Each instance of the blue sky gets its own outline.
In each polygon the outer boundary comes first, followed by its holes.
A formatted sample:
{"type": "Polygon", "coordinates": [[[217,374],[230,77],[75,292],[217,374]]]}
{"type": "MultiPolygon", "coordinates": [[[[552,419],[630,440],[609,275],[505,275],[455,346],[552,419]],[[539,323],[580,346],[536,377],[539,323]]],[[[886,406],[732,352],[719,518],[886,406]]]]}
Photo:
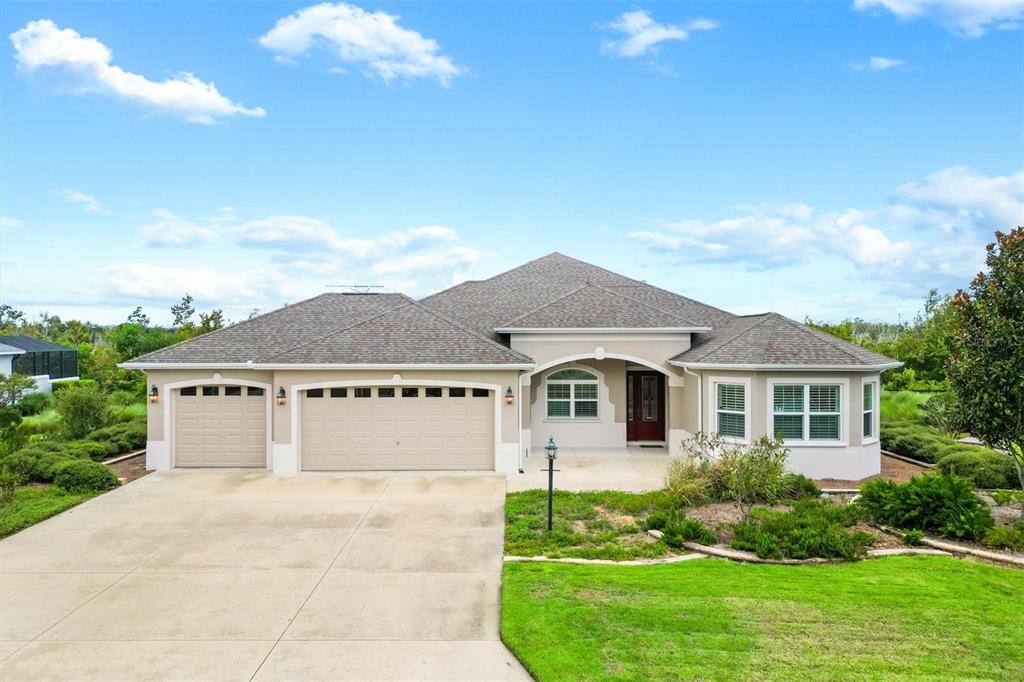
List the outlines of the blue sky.
{"type": "Polygon", "coordinates": [[[776,310],[792,317],[894,319],[912,317],[929,288],[953,291],[979,270],[993,230],[1024,222],[1024,4],[909,0],[852,0],[826,3],[381,3],[315,6],[309,3],[4,3],[0,8],[0,218],[0,299],[17,308],[100,322],[119,322],[137,305],[162,322],[171,304],[189,291],[202,309],[221,307],[234,319],[320,293],[331,284],[374,284],[420,296],[464,279],[485,278],[554,249],[740,313],[776,310]]]}

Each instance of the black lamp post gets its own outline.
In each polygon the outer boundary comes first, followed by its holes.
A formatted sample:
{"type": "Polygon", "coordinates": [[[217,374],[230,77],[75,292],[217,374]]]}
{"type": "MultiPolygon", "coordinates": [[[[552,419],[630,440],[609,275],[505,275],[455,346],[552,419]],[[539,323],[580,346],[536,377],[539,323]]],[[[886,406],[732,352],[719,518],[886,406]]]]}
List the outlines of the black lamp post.
{"type": "Polygon", "coordinates": [[[553,472],[554,474],[553,464],[557,456],[558,448],[554,441],[553,437],[549,437],[549,441],[545,448],[548,460],[548,489],[547,512],[547,530],[552,531],[553,486],[553,472]]]}

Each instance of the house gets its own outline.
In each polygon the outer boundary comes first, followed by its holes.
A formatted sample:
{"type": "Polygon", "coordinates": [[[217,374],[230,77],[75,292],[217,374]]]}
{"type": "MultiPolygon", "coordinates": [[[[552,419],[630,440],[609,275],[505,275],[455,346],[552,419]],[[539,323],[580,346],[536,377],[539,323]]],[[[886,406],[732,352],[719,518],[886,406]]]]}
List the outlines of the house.
{"type": "Polygon", "coordinates": [[[555,252],[487,280],[468,281],[418,301],[399,294],[328,293],[131,360],[122,367],[147,371],[151,386],[147,467],[159,469],[212,466],[268,468],[282,474],[308,470],[479,469],[515,474],[528,456],[544,457],[543,445],[553,437],[561,450],[631,453],[627,446],[649,446],[645,453],[677,454],[685,437],[704,430],[744,444],[766,433],[780,433],[791,450],[790,467],[813,477],[859,479],[879,472],[879,373],[900,363],[773,313],[739,316],[555,252]]]}
{"type": "Polygon", "coordinates": [[[35,378],[37,391],[51,392],[54,381],[78,380],[78,353],[76,349],[28,336],[0,335],[0,373],[8,375],[13,373],[35,378]]]}

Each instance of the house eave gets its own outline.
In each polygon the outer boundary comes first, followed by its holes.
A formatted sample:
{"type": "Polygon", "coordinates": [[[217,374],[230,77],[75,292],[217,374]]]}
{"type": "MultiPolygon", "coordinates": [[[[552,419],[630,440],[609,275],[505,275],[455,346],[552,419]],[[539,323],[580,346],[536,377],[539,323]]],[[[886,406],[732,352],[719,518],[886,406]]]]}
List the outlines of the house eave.
{"type": "Polygon", "coordinates": [[[536,334],[596,333],[609,334],[625,334],[648,333],[668,334],[691,333],[702,333],[711,331],[711,327],[557,327],[498,327],[493,330],[500,334],[519,334],[523,333],[536,334]]]}
{"type": "Polygon", "coordinates": [[[868,372],[881,371],[901,367],[905,363],[896,361],[871,365],[839,365],[833,364],[829,365],[823,364],[816,365],[800,364],[753,364],[685,362],[670,359],[668,364],[690,370],[735,370],[758,371],[835,371],[868,372]]]}
{"type": "Polygon", "coordinates": [[[240,362],[218,363],[174,362],[130,362],[118,363],[119,368],[130,370],[151,370],[166,369],[170,370],[191,369],[240,369],[263,370],[391,370],[455,370],[460,371],[483,370],[532,370],[536,365],[532,363],[484,364],[410,363],[406,364],[383,363],[379,364],[341,363],[272,363],[240,362]]]}

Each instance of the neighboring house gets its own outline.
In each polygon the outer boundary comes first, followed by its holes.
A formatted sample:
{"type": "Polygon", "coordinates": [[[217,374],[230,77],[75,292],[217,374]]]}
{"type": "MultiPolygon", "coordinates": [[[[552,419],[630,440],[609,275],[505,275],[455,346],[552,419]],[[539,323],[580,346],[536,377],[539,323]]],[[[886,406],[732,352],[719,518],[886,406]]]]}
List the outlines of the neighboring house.
{"type": "Polygon", "coordinates": [[[0,343],[0,375],[9,376],[13,374],[13,365],[15,357],[26,352],[21,349],[4,343],[0,343]]]}
{"type": "Polygon", "coordinates": [[[406,469],[491,469],[511,474],[520,470],[526,457],[541,457],[551,436],[563,452],[630,455],[634,444],[676,455],[685,437],[698,431],[715,432],[743,444],[765,434],[780,433],[791,450],[790,467],[813,477],[859,479],[879,472],[879,373],[900,363],[772,313],[738,316],[554,252],[488,280],[465,282],[417,302],[401,294],[325,294],[126,362],[124,368],[146,370],[151,386],[147,467],[160,469],[201,466],[251,466],[286,473],[308,470],[406,469]]]}
{"type": "Polygon", "coordinates": [[[78,353],[76,349],[28,336],[11,336],[1,335],[0,341],[0,370],[5,374],[13,373],[31,377],[36,380],[36,391],[51,392],[53,382],[78,379],[78,353]],[[11,356],[9,368],[6,348],[11,348],[14,352],[11,356]]]}

